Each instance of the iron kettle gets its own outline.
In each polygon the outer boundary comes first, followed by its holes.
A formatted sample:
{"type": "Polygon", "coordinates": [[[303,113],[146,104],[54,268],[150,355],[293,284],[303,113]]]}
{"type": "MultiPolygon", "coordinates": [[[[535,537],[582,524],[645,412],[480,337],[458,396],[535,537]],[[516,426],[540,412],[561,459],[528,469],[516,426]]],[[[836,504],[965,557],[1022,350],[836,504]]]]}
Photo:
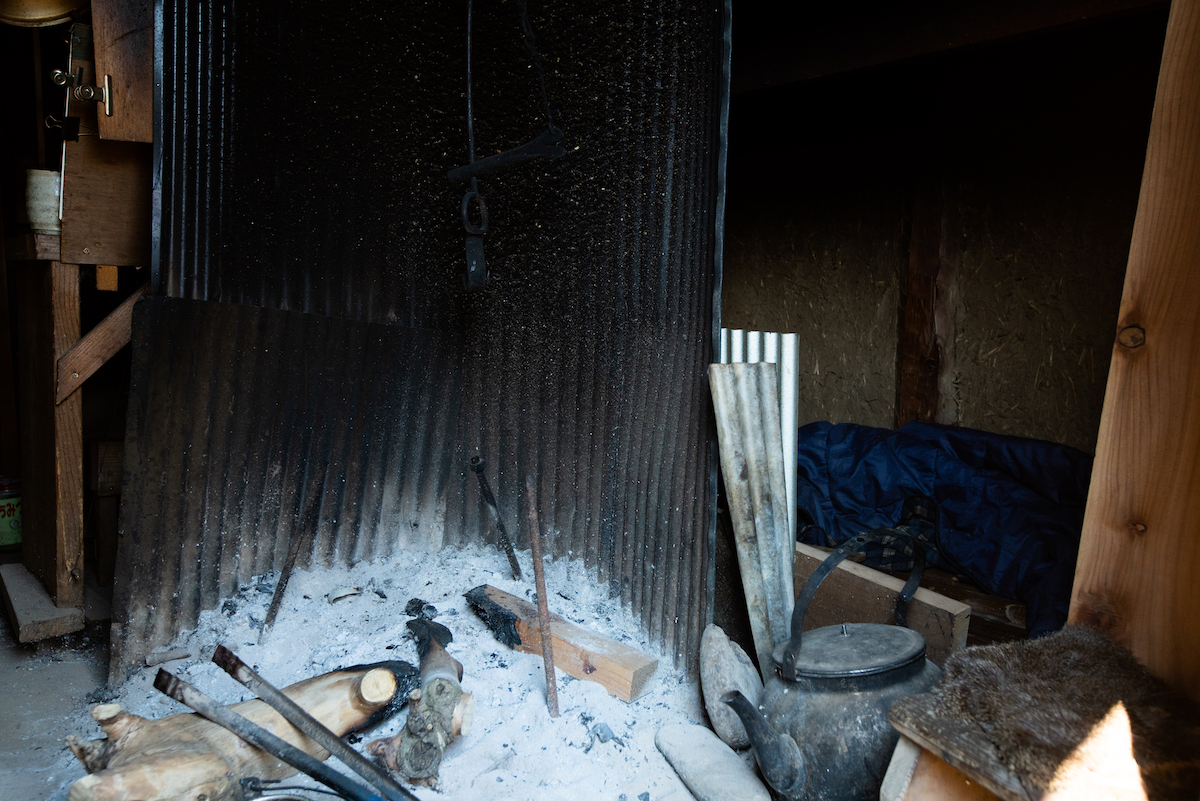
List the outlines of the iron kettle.
{"type": "Polygon", "coordinates": [[[907,628],[906,606],[918,587],[925,560],[920,544],[884,530],[863,533],[835,549],[809,578],[797,598],[791,622],[791,638],[773,651],[774,675],[767,681],[758,707],[737,691],[727,693],[722,700],[737,713],[744,725],[762,775],[778,795],[790,801],[864,801],[878,798],[879,788],[899,735],[887,723],[887,712],[894,699],[928,690],[940,677],[940,670],[925,657],[926,645],[922,634],[907,628]],[[898,625],[845,623],[803,632],[804,613],[821,583],[844,558],[872,544],[915,549],[915,566],[898,599],[894,613],[898,625]]]}

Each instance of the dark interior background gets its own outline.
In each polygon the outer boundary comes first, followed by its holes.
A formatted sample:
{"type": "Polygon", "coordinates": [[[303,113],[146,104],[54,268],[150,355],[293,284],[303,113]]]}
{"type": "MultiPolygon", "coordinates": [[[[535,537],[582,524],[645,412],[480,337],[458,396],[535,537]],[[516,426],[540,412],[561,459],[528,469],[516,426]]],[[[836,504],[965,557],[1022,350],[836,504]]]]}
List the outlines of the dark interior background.
{"type": "MultiPolygon", "coordinates": [[[[1093,451],[1138,193],[1166,21],[1166,10],[1159,7],[1095,21],[734,94],[730,114],[729,187],[722,324],[727,327],[800,333],[800,421],[829,420],[892,427],[896,421],[896,355],[914,197],[922,181],[943,194],[950,237],[943,245],[946,316],[939,422],[1055,441],[1093,451]]],[[[753,40],[760,11],[751,13],[744,39],[734,39],[734,87],[740,64],[747,64],[741,85],[763,83],[762,64],[782,56],[761,55],[753,40]]],[[[843,58],[870,62],[874,28],[865,20],[859,24],[861,48],[843,58]]],[[[894,40],[923,35],[920,28],[905,29],[906,15],[896,15],[894,40]]],[[[812,72],[818,71],[801,53],[793,60],[812,72]]]]}

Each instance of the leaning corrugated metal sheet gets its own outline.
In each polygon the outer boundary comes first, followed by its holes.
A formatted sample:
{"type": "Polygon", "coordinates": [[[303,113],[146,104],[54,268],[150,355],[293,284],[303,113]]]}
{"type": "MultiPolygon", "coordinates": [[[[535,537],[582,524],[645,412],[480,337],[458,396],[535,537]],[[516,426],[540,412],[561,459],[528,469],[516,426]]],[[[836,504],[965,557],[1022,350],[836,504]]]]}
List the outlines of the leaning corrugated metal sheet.
{"type": "MultiPolygon", "coordinates": [[[[521,495],[526,474],[535,476],[550,553],[586,559],[680,664],[694,659],[710,601],[707,363],[711,360],[723,19],[720,7],[678,2],[652,8],[554,2],[530,10],[566,157],[479,179],[492,219],[485,246],[493,278],[487,291],[468,295],[462,290],[463,235],[457,212],[463,189],[444,176],[466,160],[463,9],[457,4],[358,3],[332,14],[325,3],[167,1],[156,40],[161,83],[156,179],[161,229],[155,243],[153,294],[185,304],[220,303],[219,310],[160,304],[139,312],[135,382],[126,486],[143,486],[123,504],[111,676],[199,616],[222,592],[280,561],[317,492],[315,561],[351,561],[413,542],[425,548],[491,539],[494,525],[466,467],[470,455],[482,455],[518,546],[528,547],[521,495]],[[416,359],[410,347],[422,335],[431,348],[416,359]],[[434,358],[458,371],[454,377],[428,365],[434,358]]],[[[514,6],[477,3],[476,124],[481,156],[528,140],[542,114],[514,6]]]]}

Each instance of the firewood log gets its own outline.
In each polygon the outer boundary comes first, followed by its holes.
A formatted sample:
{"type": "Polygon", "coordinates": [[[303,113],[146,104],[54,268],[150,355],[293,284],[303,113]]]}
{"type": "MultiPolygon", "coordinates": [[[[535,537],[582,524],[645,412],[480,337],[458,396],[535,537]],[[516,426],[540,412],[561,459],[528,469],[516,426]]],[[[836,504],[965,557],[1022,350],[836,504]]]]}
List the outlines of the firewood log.
{"type": "MultiPolygon", "coordinates": [[[[234,734],[196,714],[179,714],[153,721],[126,712],[117,704],[102,704],[92,709],[92,717],[98,722],[107,738],[85,742],[68,736],[69,746],[90,773],[73,784],[68,801],[233,801],[242,798],[238,782],[242,778],[281,779],[296,773],[295,769],[240,739],[234,734]]],[[[399,706],[390,704],[397,695],[398,681],[407,687],[416,684],[416,670],[406,663],[398,662],[331,672],[286,687],[283,692],[339,736],[374,722],[381,710],[396,711],[399,706]]],[[[319,759],[325,760],[330,754],[282,718],[264,702],[254,699],[230,706],[237,713],[319,759]]]]}

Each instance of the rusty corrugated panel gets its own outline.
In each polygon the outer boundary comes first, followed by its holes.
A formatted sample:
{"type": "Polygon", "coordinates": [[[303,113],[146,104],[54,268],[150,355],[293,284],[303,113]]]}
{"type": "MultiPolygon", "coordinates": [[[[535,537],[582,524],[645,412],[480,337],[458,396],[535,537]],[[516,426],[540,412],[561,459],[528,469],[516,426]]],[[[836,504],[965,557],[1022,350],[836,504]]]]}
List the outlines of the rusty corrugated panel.
{"type": "MultiPolygon", "coordinates": [[[[321,3],[163,1],[158,8],[160,89],[156,187],[159,221],[153,287],[158,296],[303,312],[371,324],[417,327],[452,336],[462,386],[451,470],[444,494],[446,543],[491,540],[493,524],[466,469],[466,458],[480,454],[519,546],[527,547],[522,494],[526,474],[535,476],[551,554],[585,559],[624,598],[678,664],[694,659],[711,600],[709,445],[711,425],[705,368],[712,359],[721,103],[723,10],[718,4],[617,5],[605,2],[529,4],[556,124],[566,132],[567,156],[480,179],[492,223],[484,244],[493,280],[486,291],[469,294],[462,289],[463,235],[457,212],[464,187],[447,182],[445,172],[467,161],[464,90],[465,4],[321,3]]],[[[546,125],[515,4],[476,2],[475,117],[480,156],[520,144],[546,125]]],[[[228,529],[217,546],[199,520],[207,505],[181,498],[169,521],[150,508],[125,519],[147,543],[177,527],[179,548],[247,549],[244,528],[228,529]]],[[[175,610],[182,623],[160,623],[145,636],[161,639],[171,626],[185,627],[220,586],[215,574],[185,578],[166,571],[154,581],[199,584],[175,610]]],[[[234,418],[232,429],[208,440],[210,452],[239,454],[262,444],[246,418],[234,418]]],[[[165,484],[179,491],[185,462],[164,458],[165,484]]],[[[272,487],[233,487],[248,503],[272,487]]],[[[362,514],[375,515],[382,500],[365,498],[362,514]]],[[[215,476],[205,498],[230,490],[215,476]]],[[[404,468],[420,476],[434,454],[404,468]]],[[[167,348],[151,331],[141,347],[167,348]]],[[[149,371],[167,351],[143,354],[149,371]]],[[[361,375],[368,397],[376,375],[361,375]]],[[[147,414],[163,412],[147,397],[147,414]]],[[[137,593],[124,594],[136,614],[137,593]]],[[[305,492],[285,481],[279,491],[305,492]]]]}

